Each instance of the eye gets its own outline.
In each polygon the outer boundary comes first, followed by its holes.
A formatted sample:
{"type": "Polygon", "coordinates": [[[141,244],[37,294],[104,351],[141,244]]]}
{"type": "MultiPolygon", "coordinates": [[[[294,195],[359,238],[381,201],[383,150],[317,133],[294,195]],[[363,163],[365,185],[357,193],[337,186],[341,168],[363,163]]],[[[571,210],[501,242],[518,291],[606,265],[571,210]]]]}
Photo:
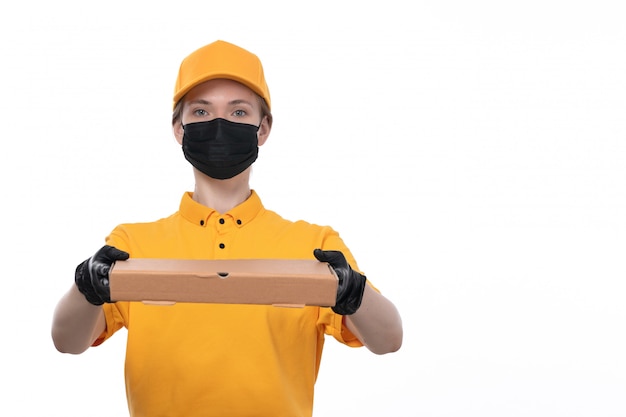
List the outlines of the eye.
{"type": "Polygon", "coordinates": [[[240,110],[235,110],[233,113],[234,116],[239,117],[244,117],[248,114],[247,113],[245,110],[239,109],[240,110]]]}
{"type": "Polygon", "coordinates": [[[197,109],[193,111],[193,113],[194,115],[200,117],[208,115],[208,111],[207,113],[204,109],[197,109]]]}

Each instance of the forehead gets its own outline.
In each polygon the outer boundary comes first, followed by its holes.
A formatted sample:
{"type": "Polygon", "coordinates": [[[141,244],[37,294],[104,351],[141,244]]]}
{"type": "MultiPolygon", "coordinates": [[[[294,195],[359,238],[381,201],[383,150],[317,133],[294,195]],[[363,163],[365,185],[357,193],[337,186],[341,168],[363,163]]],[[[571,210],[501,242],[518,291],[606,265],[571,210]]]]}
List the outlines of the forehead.
{"type": "Polygon", "coordinates": [[[187,93],[185,101],[189,101],[203,99],[212,102],[218,99],[223,99],[227,101],[240,100],[250,101],[252,104],[256,104],[257,100],[256,99],[257,95],[251,89],[236,81],[228,79],[214,79],[202,83],[196,86],[187,93]]]}

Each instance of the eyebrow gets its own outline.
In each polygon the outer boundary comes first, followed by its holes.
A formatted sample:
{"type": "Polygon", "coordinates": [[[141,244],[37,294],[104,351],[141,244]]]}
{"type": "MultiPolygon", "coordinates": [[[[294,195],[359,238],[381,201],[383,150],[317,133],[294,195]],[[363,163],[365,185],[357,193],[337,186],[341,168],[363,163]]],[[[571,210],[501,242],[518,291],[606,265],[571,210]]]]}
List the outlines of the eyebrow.
{"type": "Polygon", "coordinates": [[[207,105],[211,104],[210,102],[202,99],[196,99],[198,100],[189,101],[188,104],[202,104],[207,105]]]}
{"type": "Polygon", "coordinates": [[[246,100],[241,99],[237,99],[229,102],[230,106],[231,105],[245,104],[248,105],[252,107],[253,105],[252,103],[246,100]]]}
{"type": "MultiPolygon", "coordinates": [[[[246,100],[240,99],[236,99],[228,102],[229,105],[236,105],[245,104],[249,106],[253,107],[252,103],[246,100]]],[[[199,99],[188,102],[188,104],[195,104],[209,105],[213,104],[209,101],[202,99],[199,99]]]]}

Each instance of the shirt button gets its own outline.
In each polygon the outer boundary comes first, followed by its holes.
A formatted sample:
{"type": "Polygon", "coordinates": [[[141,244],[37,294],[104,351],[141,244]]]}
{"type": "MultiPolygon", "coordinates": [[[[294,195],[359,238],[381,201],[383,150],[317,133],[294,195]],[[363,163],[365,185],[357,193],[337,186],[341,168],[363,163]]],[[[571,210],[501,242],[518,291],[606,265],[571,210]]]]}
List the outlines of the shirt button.
{"type": "Polygon", "coordinates": [[[200,223],[201,227],[202,226],[205,224],[204,220],[201,220],[200,223]]]}
{"type": "Polygon", "coordinates": [[[242,223],[242,221],[238,219],[237,221],[236,221],[238,225],[241,225],[242,223]]]}
{"type": "Polygon", "coordinates": [[[224,249],[225,247],[226,246],[222,243],[219,244],[220,249],[224,249]]]}
{"type": "Polygon", "coordinates": [[[220,224],[224,224],[225,222],[226,221],[222,218],[220,218],[219,221],[220,224]]]}

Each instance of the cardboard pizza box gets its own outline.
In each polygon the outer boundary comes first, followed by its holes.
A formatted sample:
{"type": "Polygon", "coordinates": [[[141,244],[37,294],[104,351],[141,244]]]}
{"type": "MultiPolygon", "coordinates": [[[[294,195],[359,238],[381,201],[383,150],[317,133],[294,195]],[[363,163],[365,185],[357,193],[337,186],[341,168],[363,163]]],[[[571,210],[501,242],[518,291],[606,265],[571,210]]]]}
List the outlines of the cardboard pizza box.
{"type": "Polygon", "coordinates": [[[258,304],[295,307],[302,307],[306,305],[331,307],[335,305],[338,282],[337,276],[329,264],[315,260],[251,259],[225,260],[192,260],[132,258],[125,261],[117,261],[110,271],[109,278],[112,301],[139,301],[152,304],[171,304],[179,302],[241,304],[258,304]]]}

